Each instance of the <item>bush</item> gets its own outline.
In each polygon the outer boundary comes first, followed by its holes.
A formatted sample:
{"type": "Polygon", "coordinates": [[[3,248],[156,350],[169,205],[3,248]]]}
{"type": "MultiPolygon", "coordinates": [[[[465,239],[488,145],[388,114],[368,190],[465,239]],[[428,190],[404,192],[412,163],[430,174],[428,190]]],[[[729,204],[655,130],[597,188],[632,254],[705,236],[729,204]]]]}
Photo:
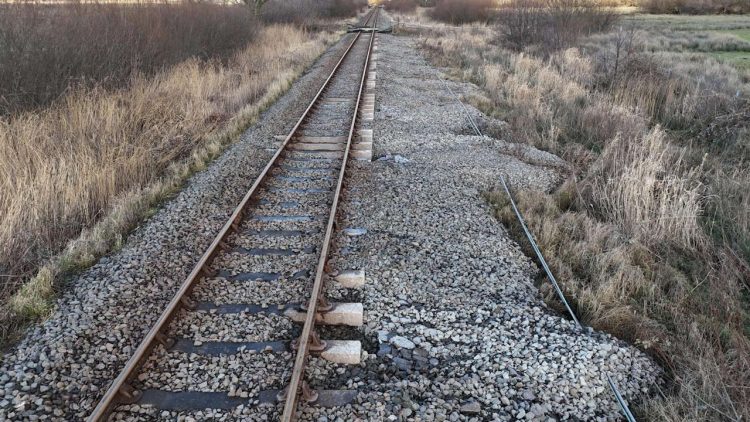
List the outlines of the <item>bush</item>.
{"type": "Polygon", "coordinates": [[[47,5],[31,3],[8,3],[0,6],[0,114],[5,115],[48,105],[71,87],[102,85],[106,87],[124,86],[136,73],[150,74],[194,56],[204,59],[218,58],[225,59],[253,38],[257,28],[247,7],[217,5],[205,3],[116,5],[112,4],[79,4],[47,5]]]}
{"type": "Polygon", "coordinates": [[[364,4],[359,1],[355,0],[271,0],[261,8],[261,18],[268,23],[291,23],[303,26],[307,26],[314,25],[316,20],[329,17],[348,17],[356,15],[357,10],[364,4]]]}
{"type": "Polygon", "coordinates": [[[491,15],[494,4],[494,0],[439,0],[429,13],[430,17],[437,20],[457,25],[467,23],[481,21],[488,21],[491,15]]]}
{"type": "Polygon", "coordinates": [[[417,5],[416,0],[391,0],[384,3],[385,8],[390,11],[401,12],[412,12],[416,10],[417,5]]]}
{"type": "Polygon", "coordinates": [[[359,1],[351,0],[329,0],[326,9],[326,13],[328,17],[348,17],[355,16],[357,12],[365,3],[359,1]]]}
{"type": "Polygon", "coordinates": [[[317,17],[319,12],[314,1],[310,0],[277,0],[270,1],[261,8],[261,17],[264,22],[269,23],[289,23],[301,25],[307,20],[313,17],[317,17]]]}
{"type": "Polygon", "coordinates": [[[581,36],[609,29],[616,20],[617,15],[609,9],[600,7],[590,0],[511,0],[497,15],[505,40],[512,47],[519,50],[529,45],[536,45],[547,51],[554,51],[573,45],[581,36]]]}

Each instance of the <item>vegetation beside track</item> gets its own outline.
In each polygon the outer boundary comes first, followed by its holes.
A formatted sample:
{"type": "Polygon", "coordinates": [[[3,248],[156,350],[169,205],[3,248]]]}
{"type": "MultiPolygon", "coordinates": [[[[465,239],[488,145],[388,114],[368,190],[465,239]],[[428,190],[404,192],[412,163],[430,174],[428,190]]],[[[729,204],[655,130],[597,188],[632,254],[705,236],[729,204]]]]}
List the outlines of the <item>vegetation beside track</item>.
{"type": "Polygon", "coordinates": [[[48,314],[67,277],[94,263],[100,256],[120,247],[126,234],[152,213],[158,204],[176,192],[190,175],[203,168],[257,118],[260,112],[273,103],[337,36],[329,31],[313,32],[292,25],[269,25],[253,29],[252,39],[237,51],[212,59],[196,56],[151,74],[145,73],[133,75],[123,86],[110,87],[105,83],[74,87],[47,106],[4,116],[0,122],[0,175],[0,269],[3,277],[0,286],[0,345],[6,347],[18,338],[28,324],[48,314]]]}
{"type": "MultiPolygon", "coordinates": [[[[547,8],[538,10],[505,10],[489,24],[474,24],[456,28],[426,21],[433,29],[420,29],[419,43],[433,63],[447,68],[451,76],[475,83],[484,89],[484,94],[465,98],[488,115],[508,123],[487,125],[484,130],[494,137],[529,144],[562,156],[572,167],[554,192],[516,191],[519,206],[583,322],[632,342],[650,353],[668,370],[668,385],[655,387],[660,394],[637,410],[647,420],[738,420],[750,417],[750,285],[750,186],[748,108],[750,75],[745,67],[712,57],[718,51],[745,52],[748,42],[736,33],[750,27],[747,17],[616,16],[609,26],[579,28],[606,15],[559,13],[547,8]],[[550,21],[555,31],[540,33],[536,44],[523,37],[512,38],[515,22],[550,21]],[[555,26],[556,19],[568,19],[566,25],[555,26]]],[[[527,245],[502,190],[487,193],[498,215],[522,245],[527,245]]],[[[546,283],[539,286],[555,307],[554,295],[546,283]]]]}
{"type": "Polygon", "coordinates": [[[10,116],[23,111],[41,110],[71,90],[96,87],[109,89],[127,86],[135,75],[149,76],[189,58],[225,62],[239,49],[251,42],[262,26],[247,7],[200,3],[159,3],[107,4],[87,3],[49,4],[32,2],[0,3],[0,116],[10,116]]]}

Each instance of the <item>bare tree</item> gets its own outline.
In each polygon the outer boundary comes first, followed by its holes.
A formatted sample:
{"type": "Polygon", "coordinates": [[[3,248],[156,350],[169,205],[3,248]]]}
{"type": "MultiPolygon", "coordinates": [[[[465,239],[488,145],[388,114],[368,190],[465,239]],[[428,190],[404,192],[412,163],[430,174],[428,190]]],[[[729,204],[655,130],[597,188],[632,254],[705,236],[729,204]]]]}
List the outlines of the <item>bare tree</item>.
{"type": "Polygon", "coordinates": [[[617,17],[615,13],[605,8],[599,7],[594,0],[512,0],[503,6],[497,14],[498,21],[502,23],[502,29],[505,40],[514,48],[520,50],[531,44],[536,44],[548,52],[554,51],[573,45],[578,38],[585,35],[606,30],[616,21],[617,17]]]}
{"type": "Polygon", "coordinates": [[[632,22],[628,30],[624,30],[622,26],[620,26],[615,39],[615,50],[614,67],[611,80],[611,84],[615,82],[617,78],[621,59],[627,59],[629,58],[632,52],[633,41],[635,34],[635,27],[632,22]],[[623,54],[627,55],[623,58],[623,54]]]}

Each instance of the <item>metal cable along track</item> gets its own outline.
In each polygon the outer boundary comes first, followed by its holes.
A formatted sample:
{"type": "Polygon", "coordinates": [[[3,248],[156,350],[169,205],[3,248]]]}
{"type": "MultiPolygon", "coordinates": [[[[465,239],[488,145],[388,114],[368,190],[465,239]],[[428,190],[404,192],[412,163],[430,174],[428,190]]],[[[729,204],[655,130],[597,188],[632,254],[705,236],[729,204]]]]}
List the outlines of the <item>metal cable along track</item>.
{"type": "MultiPolygon", "coordinates": [[[[500,178],[501,183],[510,201],[517,218],[525,233],[534,251],[542,265],[549,280],[569,314],[578,327],[584,328],[570,306],[556,280],[550,269],[529,229],[528,229],[522,216],[505,181],[505,177],[501,175],[500,178]]],[[[605,374],[610,388],[625,418],[630,422],[635,422],[636,420],[623,397],[608,373],[605,374]]]]}
{"type": "MultiPolygon", "coordinates": [[[[513,209],[522,228],[554,289],[570,316],[577,326],[583,328],[583,326],[573,311],[568,302],[542,254],[531,232],[527,227],[521,214],[506,183],[505,177],[501,174],[500,179],[501,183],[510,201],[513,209]]],[[[609,374],[605,374],[610,388],[625,418],[630,422],[636,422],[636,420],[618,389],[609,374]]],[[[475,121],[473,117],[463,103],[453,92],[445,81],[441,78],[439,73],[436,71],[437,76],[443,83],[445,87],[454,98],[461,106],[468,120],[470,125],[477,136],[484,136],[475,121]]]]}
{"type": "MultiPolygon", "coordinates": [[[[310,353],[319,352],[325,343],[320,341],[315,331],[316,320],[331,307],[323,297],[326,266],[343,181],[363,97],[377,25],[379,8],[375,6],[364,18],[361,30],[352,35],[352,39],[315,96],[294,126],[188,276],[95,408],[88,421],[105,421],[118,405],[138,403],[146,399],[150,403],[164,404],[174,409],[188,403],[206,408],[237,405],[244,401],[221,393],[191,392],[175,393],[159,390],[140,391],[131,386],[147,359],[159,344],[166,349],[176,348],[194,353],[211,350],[214,354],[241,351],[246,344],[221,342],[201,348],[192,343],[169,335],[170,324],[181,310],[193,311],[215,305],[197,302],[190,295],[200,282],[218,276],[211,264],[221,255],[240,249],[253,255],[265,253],[231,246],[230,237],[241,233],[248,221],[258,217],[250,215],[253,209],[264,202],[256,197],[263,194],[270,195],[276,190],[268,184],[273,180],[329,180],[326,176],[316,178],[317,171],[331,170],[331,167],[315,167],[322,163],[339,165],[336,183],[332,191],[324,189],[276,189],[296,195],[324,195],[332,194],[322,242],[317,249],[319,256],[307,307],[301,309],[305,316],[301,336],[296,342],[297,348],[291,378],[286,389],[271,396],[261,393],[260,401],[281,400],[285,403],[281,421],[294,421],[300,394],[307,400],[314,401],[319,394],[310,389],[303,380],[305,367],[310,353]],[[308,177],[284,177],[277,174],[289,168],[282,165],[287,160],[312,163],[308,168],[290,166],[294,170],[300,172],[310,171],[313,175],[308,177]],[[348,98],[336,97],[327,93],[331,90],[346,91],[355,76],[357,84],[348,98]],[[338,128],[332,136],[320,136],[320,121],[329,122],[327,126],[338,128]],[[355,74],[339,75],[344,67],[357,69],[355,74]],[[325,106],[330,106],[337,114],[325,116],[325,106]],[[363,61],[361,66],[352,60],[363,61]]],[[[268,342],[263,344],[266,350],[286,350],[285,342],[268,342]]],[[[327,397],[332,404],[353,399],[351,394],[335,395],[327,397]]],[[[265,230],[280,236],[297,234],[306,232],[291,230],[265,230]]],[[[275,276],[264,273],[251,273],[239,275],[257,279],[275,276]]],[[[299,272],[288,278],[293,281],[306,276],[299,272]]],[[[300,221],[310,221],[305,217],[295,217],[300,221]]],[[[277,221],[266,216],[262,221],[277,221]]]]}

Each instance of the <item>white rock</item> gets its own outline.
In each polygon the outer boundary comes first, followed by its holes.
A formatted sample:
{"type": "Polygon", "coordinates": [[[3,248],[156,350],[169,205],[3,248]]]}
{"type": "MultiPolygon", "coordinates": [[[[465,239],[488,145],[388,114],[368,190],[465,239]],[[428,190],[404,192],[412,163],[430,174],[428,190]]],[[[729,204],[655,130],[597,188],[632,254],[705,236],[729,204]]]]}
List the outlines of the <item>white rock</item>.
{"type": "Polygon", "coordinates": [[[413,342],[406,338],[401,336],[395,336],[390,339],[391,344],[399,348],[408,349],[413,349],[415,348],[415,344],[413,342]]]}

